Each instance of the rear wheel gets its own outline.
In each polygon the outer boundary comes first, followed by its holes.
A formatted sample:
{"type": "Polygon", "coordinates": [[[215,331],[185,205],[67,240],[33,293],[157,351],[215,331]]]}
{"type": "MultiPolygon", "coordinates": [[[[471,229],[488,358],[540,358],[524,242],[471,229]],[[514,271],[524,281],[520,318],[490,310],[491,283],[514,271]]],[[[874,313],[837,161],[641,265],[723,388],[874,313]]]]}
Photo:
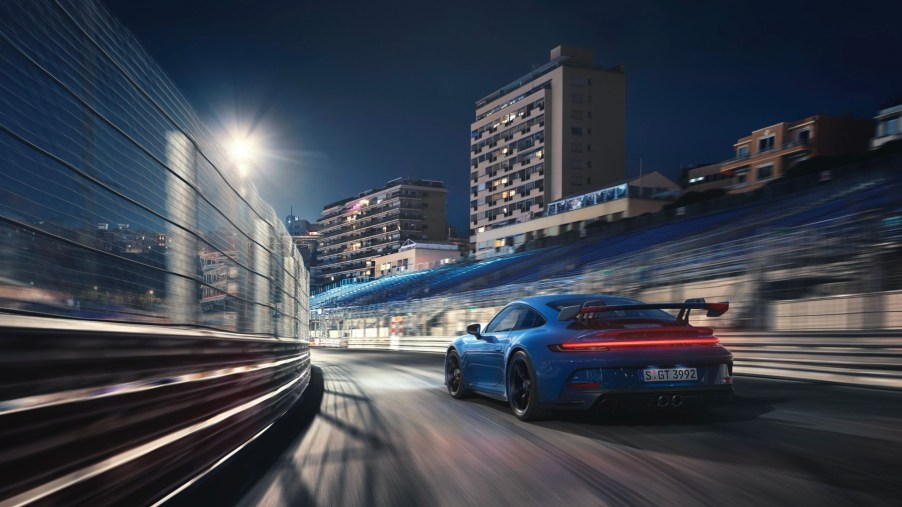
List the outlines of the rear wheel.
{"type": "Polygon", "coordinates": [[[507,373],[507,390],[509,402],[513,412],[519,419],[524,421],[538,419],[543,415],[543,411],[539,408],[537,390],[537,384],[533,368],[527,355],[522,351],[517,351],[512,357],[509,363],[507,373]]]}
{"type": "Polygon", "coordinates": [[[445,365],[445,382],[449,393],[453,398],[458,399],[469,397],[473,394],[465,385],[460,364],[460,360],[456,351],[452,351],[447,354],[445,365]]]}

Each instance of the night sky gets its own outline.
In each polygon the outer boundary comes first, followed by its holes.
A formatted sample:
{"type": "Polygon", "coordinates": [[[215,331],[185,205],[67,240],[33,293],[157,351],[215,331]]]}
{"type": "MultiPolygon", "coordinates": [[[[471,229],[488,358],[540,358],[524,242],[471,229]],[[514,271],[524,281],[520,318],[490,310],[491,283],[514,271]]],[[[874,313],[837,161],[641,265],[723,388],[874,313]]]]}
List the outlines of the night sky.
{"type": "Polygon", "coordinates": [[[130,29],[179,86],[211,129],[219,134],[234,118],[264,137],[266,155],[253,175],[261,194],[284,217],[292,205],[296,215],[315,221],[324,205],[401,176],[443,180],[450,189],[448,220],[466,235],[469,195],[469,124],[474,118],[474,101],[547,62],[549,49],[561,44],[594,48],[598,65],[625,64],[627,75],[627,175],[637,174],[641,157],[644,171],[660,170],[674,179],[681,165],[720,161],[730,156],[734,142],[754,129],[819,113],[872,117],[878,107],[902,95],[901,2],[635,1],[631,2],[469,1],[352,2],[132,0],[103,0],[113,13],[130,29]]]}

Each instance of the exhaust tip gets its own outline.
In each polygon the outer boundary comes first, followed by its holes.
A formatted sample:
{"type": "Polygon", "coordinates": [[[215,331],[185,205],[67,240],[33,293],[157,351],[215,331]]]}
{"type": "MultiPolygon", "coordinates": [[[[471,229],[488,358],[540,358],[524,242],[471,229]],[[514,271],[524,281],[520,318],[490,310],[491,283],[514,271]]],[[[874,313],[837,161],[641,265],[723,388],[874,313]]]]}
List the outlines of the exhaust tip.
{"type": "Polygon", "coordinates": [[[665,395],[659,395],[656,402],[658,408],[663,408],[667,407],[670,403],[670,398],[665,395]]]}
{"type": "Polygon", "coordinates": [[[677,395],[673,395],[670,401],[671,405],[676,408],[677,407],[681,407],[684,402],[682,395],[676,394],[677,395]]]}

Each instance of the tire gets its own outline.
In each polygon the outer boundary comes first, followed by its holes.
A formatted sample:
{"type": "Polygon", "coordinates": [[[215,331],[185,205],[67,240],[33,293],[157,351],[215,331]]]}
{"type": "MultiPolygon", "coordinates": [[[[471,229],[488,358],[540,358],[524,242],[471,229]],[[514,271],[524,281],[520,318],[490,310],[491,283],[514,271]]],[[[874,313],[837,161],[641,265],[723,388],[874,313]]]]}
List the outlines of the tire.
{"type": "Polygon", "coordinates": [[[453,350],[447,354],[445,362],[445,381],[449,394],[456,399],[462,399],[472,396],[472,392],[466,387],[460,365],[460,359],[458,353],[453,350]]]}
{"type": "Polygon", "coordinates": [[[525,352],[517,351],[510,359],[507,370],[507,390],[509,403],[514,414],[521,420],[525,421],[536,420],[544,416],[544,411],[539,407],[537,383],[535,374],[532,364],[525,352]]]}

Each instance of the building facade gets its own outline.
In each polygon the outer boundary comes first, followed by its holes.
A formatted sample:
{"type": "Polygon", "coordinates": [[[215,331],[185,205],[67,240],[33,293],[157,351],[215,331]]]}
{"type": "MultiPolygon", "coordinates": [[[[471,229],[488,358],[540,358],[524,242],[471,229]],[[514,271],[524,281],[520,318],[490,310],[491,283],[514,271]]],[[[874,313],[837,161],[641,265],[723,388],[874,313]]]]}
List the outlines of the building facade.
{"type": "Polygon", "coordinates": [[[876,149],[888,142],[902,139],[902,103],[892,107],[888,107],[880,110],[875,118],[877,124],[875,136],[871,141],[871,148],[876,149]]]}
{"type": "Polygon", "coordinates": [[[461,257],[461,251],[457,245],[449,243],[435,243],[415,242],[408,239],[398,250],[375,259],[376,267],[375,277],[418,270],[434,268],[449,263],[454,262],[461,257]]]}
{"type": "Polygon", "coordinates": [[[285,223],[286,227],[305,264],[308,268],[315,264],[318,251],[319,242],[321,238],[319,231],[321,229],[320,225],[308,221],[292,214],[286,216],[285,223]]]}
{"type": "Polygon", "coordinates": [[[867,151],[873,131],[873,121],[867,119],[814,115],[798,121],[780,123],[753,131],[751,135],[739,139],[734,145],[734,157],[721,163],[721,172],[732,181],[728,187],[731,192],[743,192],[753,190],[782,175],[799,162],[818,156],[842,155],[867,151]]]}
{"type": "Polygon", "coordinates": [[[725,188],[732,185],[732,177],[722,172],[720,162],[713,164],[704,164],[684,169],[681,170],[681,186],[687,191],[693,191],[698,192],[718,188],[725,188]]]}
{"type": "Polygon", "coordinates": [[[679,194],[680,187],[657,171],[601,189],[551,202],[543,216],[509,226],[489,229],[476,233],[476,259],[483,259],[513,253],[521,246],[530,241],[576,231],[580,232],[593,223],[614,221],[659,211],[679,194]]]}
{"type": "Polygon", "coordinates": [[[446,212],[447,190],[441,181],[399,178],[388,182],[380,188],[367,190],[355,196],[325,206],[320,221],[320,242],[316,266],[314,272],[314,287],[318,289],[347,280],[374,279],[377,271],[376,258],[397,251],[405,241],[441,241],[446,239],[446,212]]]}
{"type": "Polygon", "coordinates": [[[470,201],[471,252],[476,253],[476,233],[526,221],[543,211],[548,202],[609,184],[624,179],[625,112],[625,76],[622,67],[602,68],[593,64],[593,50],[560,46],[551,51],[550,62],[476,102],[476,119],[471,125],[470,201]]]}

